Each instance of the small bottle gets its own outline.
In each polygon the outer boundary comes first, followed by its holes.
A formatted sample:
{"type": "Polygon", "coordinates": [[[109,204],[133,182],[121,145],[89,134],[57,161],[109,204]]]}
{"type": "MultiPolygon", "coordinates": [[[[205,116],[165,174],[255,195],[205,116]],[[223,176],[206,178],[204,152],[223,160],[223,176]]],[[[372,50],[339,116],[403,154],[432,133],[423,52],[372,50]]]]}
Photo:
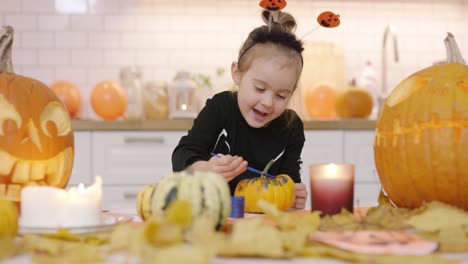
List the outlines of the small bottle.
{"type": "Polygon", "coordinates": [[[373,100],[373,108],[370,118],[376,118],[379,107],[378,104],[378,91],[377,82],[376,71],[371,61],[367,61],[366,64],[357,80],[357,85],[362,88],[368,90],[368,91],[371,95],[373,100]]]}

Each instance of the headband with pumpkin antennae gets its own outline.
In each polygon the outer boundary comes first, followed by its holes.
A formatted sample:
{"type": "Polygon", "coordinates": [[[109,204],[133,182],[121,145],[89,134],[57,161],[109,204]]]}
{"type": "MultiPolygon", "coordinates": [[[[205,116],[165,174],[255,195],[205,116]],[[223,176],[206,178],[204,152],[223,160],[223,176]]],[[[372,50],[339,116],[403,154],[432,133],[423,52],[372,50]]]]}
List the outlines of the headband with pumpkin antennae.
{"type": "Polygon", "coordinates": [[[268,29],[271,30],[271,27],[274,22],[278,22],[279,18],[279,15],[281,11],[287,4],[286,0],[261,0],[259,4],[259,6],[269,11],[268,24],[268,29]]]}
{"type": "Polygon", "coordinates": [[[321,27],[329,28],[333,28],[339,26],[341,21],[340,20],[340,15],[334,13],[330,11],[325,11],[321,13],[320,13],[318,17],[317,18],[318,25],[314,28],[311,30],[307,32],[302,36],[301,40],[305,38],[308,35],[317,29],[321,27]]]}

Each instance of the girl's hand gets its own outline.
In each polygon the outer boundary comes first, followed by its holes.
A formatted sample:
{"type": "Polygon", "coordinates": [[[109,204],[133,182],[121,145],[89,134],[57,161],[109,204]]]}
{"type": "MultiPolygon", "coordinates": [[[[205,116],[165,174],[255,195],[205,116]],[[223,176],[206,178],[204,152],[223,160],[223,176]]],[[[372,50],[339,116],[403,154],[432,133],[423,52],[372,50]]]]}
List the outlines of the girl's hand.
{"type": "Polygon", "coordinates": [[[247,161],[243,160],[243,158],[238,156],[225,155],[221,154],[217,154],[217,156],[213,156],[207,161],[198,161],[192,164],[192,168],[196,170],[213,172],[222,175],[228,183],[230,181],[246,170],[247,166],[247,161]]]}
{"type": "Polygon", "coordinates": [[[306,186],[302,183],[297,183],[295,184],[296,190],[295,200],[293,205],[292,208],[295,209],[301,210],[305,208],[305,206],[307,198],[308,192],[307,194],[306,186]]]}

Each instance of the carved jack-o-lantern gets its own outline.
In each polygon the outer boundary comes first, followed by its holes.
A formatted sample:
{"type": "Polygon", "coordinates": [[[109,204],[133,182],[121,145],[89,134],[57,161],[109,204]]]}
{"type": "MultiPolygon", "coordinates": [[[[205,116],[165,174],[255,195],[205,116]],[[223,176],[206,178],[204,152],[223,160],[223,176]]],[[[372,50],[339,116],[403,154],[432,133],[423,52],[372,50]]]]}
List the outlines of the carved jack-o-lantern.
{"type": "Polygon", "coordinates": [[[23,76],[17,75],[12,72],[11,53],[11,48],[13,40],[13,28],[6,26],[0,31],[0,53],[1,57],[0,66],[0,198],[19,202],[22,187],[30,185],[44,185],[65,188],[71,173],[74,154],[74,138],[69,115],[67,110],[51,90],[44,84],[39,81],[23,76]]]}
{"type": "Polygon", "coordinates": [[[340,24],[340,15],[334,13],[330,11],[324,11],[326,12],[322,12],[317,18],[317,21],[321,26],[329,28],[333,28],[339,26],[340,24]]]}
{"type": "MultiPolygon", "coordinates": [[[[450,63],[441,65],[435,65],[415,73],[404,80],[392,91],[382,108],[377,121],[374,145],[374,151],[375,163],[382,186],[392,202],[401,207],[416,208],[426,201],[438,200],[468,210],[468,67],[460,63],[450,63]]],[[[455,46],[453,38],[446,38],[455,46]]]]}
{"type": "Polygon", "coordinates": [[[261,2],[259,4],[261,7],[270,11],[278,11],[283,9],[286,5],[286,0],[261,0],[261,2]]]}

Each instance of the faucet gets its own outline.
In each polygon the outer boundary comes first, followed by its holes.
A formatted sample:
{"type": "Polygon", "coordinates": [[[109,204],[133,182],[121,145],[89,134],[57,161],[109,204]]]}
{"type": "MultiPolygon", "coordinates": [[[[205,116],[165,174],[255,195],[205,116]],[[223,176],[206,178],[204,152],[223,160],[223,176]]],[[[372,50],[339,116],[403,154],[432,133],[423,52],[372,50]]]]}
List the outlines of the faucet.
{"type": "Polygon", "coordinates": [[[380,92],[378,96],[378,107],[379,111],[385,101],[385,100],[387,96],[387,41],[389,37],[393,38],[394,61],[397,62],[399,61],[396,30],[394,26],[390,25],[388,25],[384,31],[382,51],[382,81],[381,88],[380,92]]]}

